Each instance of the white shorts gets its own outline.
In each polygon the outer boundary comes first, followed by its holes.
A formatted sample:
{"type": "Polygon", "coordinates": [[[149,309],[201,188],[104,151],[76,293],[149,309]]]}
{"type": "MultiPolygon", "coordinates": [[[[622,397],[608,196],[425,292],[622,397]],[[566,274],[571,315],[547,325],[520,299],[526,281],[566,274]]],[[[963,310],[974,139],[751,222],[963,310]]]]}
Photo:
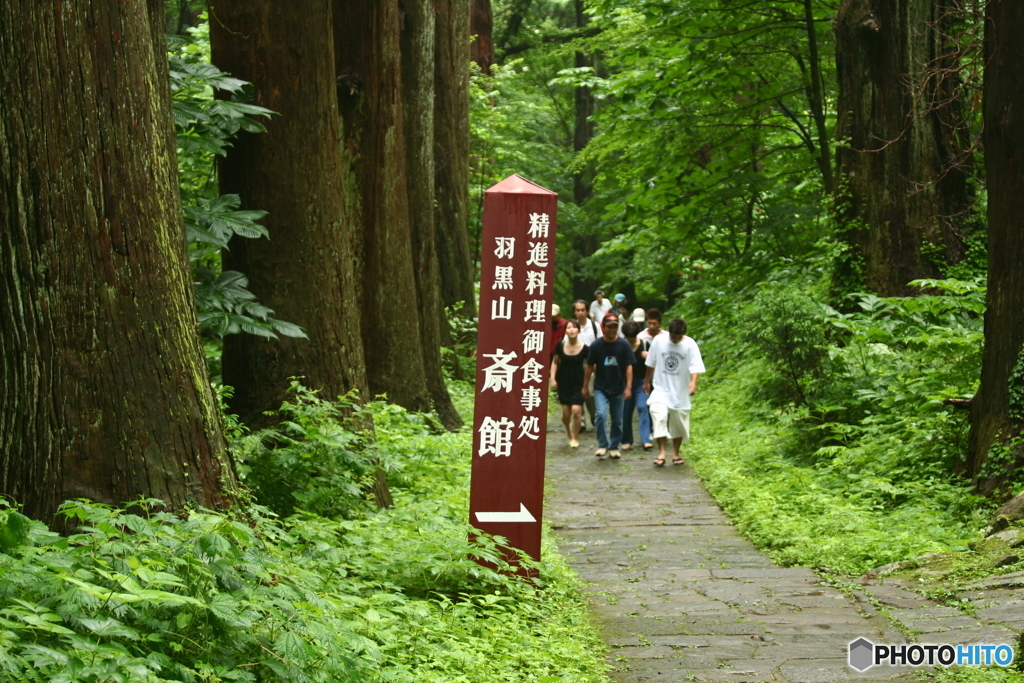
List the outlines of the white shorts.
{"type": "Polygon", "coordinates": [[[652,438],[681,438],[683,443],[688,443],[690,428],[690,409],[680,410],[671,409],[667,405],[659,403],[648,404],[652,425],[652,438]]]}

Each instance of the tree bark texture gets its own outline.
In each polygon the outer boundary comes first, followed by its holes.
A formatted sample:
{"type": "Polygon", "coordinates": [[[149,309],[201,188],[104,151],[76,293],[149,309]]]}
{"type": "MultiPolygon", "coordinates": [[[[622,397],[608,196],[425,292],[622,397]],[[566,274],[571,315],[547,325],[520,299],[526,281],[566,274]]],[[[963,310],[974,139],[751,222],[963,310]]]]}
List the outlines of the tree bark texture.
{"type": "Polygon", "coordinates": [[[388,400],[413,410],[430,409],[424,369],[424,351],[419,341],[420,319],[409,215],[405,136],[402,105],[402,77],[399,0],[334,0],[335,73],[338,79],[337,95],[342,122],[344,151],[353,161],[362,238],[362,327],[369,389],[374,395],[387,394],[388,400]]]}
{"type": "Polygon", "coordinates": [[[410,225],[419,310],[420,338],[424,356],[424,374],[432,405],[447,429],[456,429],[463,424],[453,405],[445,383],[441,353],[441,326],[445,315],[441,300],[441,280],[437,254],[434,179],[434,82],[435,14],[431,0],[404,0],[405,13],[401,36],[403,108],[407,157],[407,178],[410,225]]]}
{"type": "Polygon", "coordinates": [[[470,25],[470,32],[473,37],[470,49],[470,57],[472,61],[476,62],[484,75],[490,75],[490,68],[495,62],[493,31],[493,20],[491,0],[472,0],[470,25]]]}
{"type": "Polygon", "coordinates": [[[221,69],[254,84],[255,103],[279,113],[268,121],[266,134],[241,134],[220,166],[221,192],[240,194],[243,208],[265,210],[269,240],[234,239],[224,254],[224,266],[247,274],[251,291],[281,319],[303,326],[309,339],[284,338],[271,340],[249,335],[232,335],[225,340],[223,377],[236,391],[230,407],[250,426],[265,426],[270,419],[262,413],[280,407],[291,376],[303,377],[304,384],[332,399],[353,389],[367,392],[358,306],[360,287],[353,231],[354,220],[347,210],[335,80],[330,0],[312,0],[297,8],[266,0],[218,0],[209,6],[213,60],[221,69]]]}
{"type": "Polygon", "coordinates": [[[984,346],[980,388],[972,404],[967,472],[983,493],[991,493],[1009,479],[1023,460],[1024,410],[1020,398],[1024,393],[1024,364],[1021,359],[1024,344],[1024,270],[1021,266],[1021,256],[1024,252],[1024,231],[1020,228],[1024,209],[1024,94],[1019,86],[1024,80],[1024,4],[1010,0],[989,0],[986,11],[984,97],[984,138],[988,194],[988,280],[984,346]]]}
{"type": "Polygon", "coordinates": [[[966,138],[960,103],[954,93],[956,79],[943,37],[943,25],[947,18],[946,0],[842,0],[836,17],[837,65],[839,84],[837,135],[844,143],[837,150],[839,219],[845,241],[851,246],[851,257],[838,269],[837,278],[848,286],[863,286],[881,295],[907,295],[916,293],[906,284],[914,279],[940,276],[942,263],[956,263],[962,256],[962,237],[969,205],[967,175],[961,163],[966,138]]]}
{"type": "Polygon", "coordinates": [[[437,250],[442,278],[442,302],[447,307],[462,301],[473,305],[476,276],[470,251],[469,234],[469,12],[469,0],[435,0],[436,16],[435,89],[435,144],[434,149],[436,205],[437,250]]]}
{"type": "Polygon", "coordinates": [[[230,503],[233,477],[200,343],[186,253],[173,143],[162,2],[130,3],[101,0],[68,4],[2,1],[0,9],[0,493],[23,505],[25,514],[52,523],[59,503],[78,496],[113,505],[151,496],[179,509],[188,506],[223,507],[230,503]]]}

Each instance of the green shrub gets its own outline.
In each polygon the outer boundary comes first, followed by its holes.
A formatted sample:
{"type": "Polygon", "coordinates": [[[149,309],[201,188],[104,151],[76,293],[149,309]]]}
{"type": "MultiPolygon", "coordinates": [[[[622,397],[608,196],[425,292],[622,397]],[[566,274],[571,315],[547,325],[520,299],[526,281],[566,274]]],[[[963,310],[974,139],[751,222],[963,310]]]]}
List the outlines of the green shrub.
{"type": "Polygon", "coordinates": [[[368,492],[372,491],[377,467],[386,467],[386,461],[373,444],[371,419],[352,394],[330,402],[294,379],[288,389],[291,399],[284,402],[276,413],[282,420],[278,428],[262,430],[237,439],[234,450],[239,466],[239,474],[259,504],[267,506],[278,516],[287,517],[300,510],[321,516],[344,518],[361,515],[371,506],[368,492]]]}
{"type": "Polygon", "coordinates": [[[767,364],[768,371],[761,374],[761,382],[757,385],[756,396],[778,407],[791,406],[813,408],[819,404],[831,383],[835,370],[829,352],[828,325],[823,307],[791,285],[762,290],[755,298],[745,319],[744,339],[767,364]]]}
{"type": "MultiPolygon", "coordinates": [[[[319,457],[333,458],[332,468],[348,467],[347,457],[390,462],[394,508],[381,510],[349,501],[335,520],[301,510],[304,506],[334,509],[323,491],[344,492],[353,479],[342,473],[294,475],[306,488],[288,503],[301,512],[279,521],[258,506],[233,516],[193,510],[186,518],[157,511],[154,501],[141,501],[128,511],[78,501],[67,504],[63,511],[81,524],[69,538],[60,537],[0,502],[0,680],[124,683],[267,681],[550,683],[556,681],[607,683],[604,647],[590,625],[578,581],[545,537],[545,563],[535,566],[540,578],[531,584],[512,575],[499,550],[499,540],[473,531],[467,521],[471,432],[432,434],[425,418],[379,402],[359,413],[295,387],[296,397],[283,413],[293,425],[285,438],[291,455],[302,468],[319,457]],[[353,422],[372,418],[376,440],[372,448],[353,422]],[[474,559],[485,560],[502,571],[491,570],[474,559]]],[[[284,477],[282,463],[252,460],[249,478],[264,464],[284,477]]],[[[463,387],[455,391],[461,406],[472,393],[463,387]]]]}

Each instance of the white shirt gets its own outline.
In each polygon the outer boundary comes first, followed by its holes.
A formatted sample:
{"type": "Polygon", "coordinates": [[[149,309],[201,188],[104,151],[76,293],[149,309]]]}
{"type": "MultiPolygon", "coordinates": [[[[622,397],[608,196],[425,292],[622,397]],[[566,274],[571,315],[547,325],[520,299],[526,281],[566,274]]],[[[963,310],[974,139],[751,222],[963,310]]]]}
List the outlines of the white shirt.
{"type": "Polygon", "coordinates": [[[580,326],[579,340],[584,344],[589,345],[593,343],[597,336],[597,334],[594,329],[595,325],[588,317],[585,322],[581,323],[578,319],[574,319],[580,326]]]}
{"type": "Polygon", "coordinates": [[[691,375],[706,372],[698,346],[692,338],[685,336],[678,344],[672,343],[669,334],[655,336],[646,359],[646,366],[654,368],[653,381],[654,387],[648,399],[648,404],[657,403],[665,405],[674,410],[688,410],[691,406],[689,387],[691,375]]]}
{"type": "Polygon", "coordinates": [[[612,303],[609,299],[605,298],[599,302],[596,300],[592,303],[589,309],[590,317],[599,324],[602,320],[606,313],[612,309],[612,303]]]}

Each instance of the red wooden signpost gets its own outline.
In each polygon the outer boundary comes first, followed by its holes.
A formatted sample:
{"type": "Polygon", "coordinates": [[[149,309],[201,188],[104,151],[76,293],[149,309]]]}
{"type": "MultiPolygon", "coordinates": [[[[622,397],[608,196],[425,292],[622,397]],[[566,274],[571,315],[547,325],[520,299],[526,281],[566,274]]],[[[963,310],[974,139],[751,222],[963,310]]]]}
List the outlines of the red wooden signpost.
{"type": "Polygon", "coordinates": [[[481,278],[470,510],[470,523],[484,531],[507,538],[510,545],[539,561],[540,557],[551,333],[550,314],[554,280],[554,265],[557,195],[515,174],[488,189],[485,194],[482,243],[481,278]]]}

